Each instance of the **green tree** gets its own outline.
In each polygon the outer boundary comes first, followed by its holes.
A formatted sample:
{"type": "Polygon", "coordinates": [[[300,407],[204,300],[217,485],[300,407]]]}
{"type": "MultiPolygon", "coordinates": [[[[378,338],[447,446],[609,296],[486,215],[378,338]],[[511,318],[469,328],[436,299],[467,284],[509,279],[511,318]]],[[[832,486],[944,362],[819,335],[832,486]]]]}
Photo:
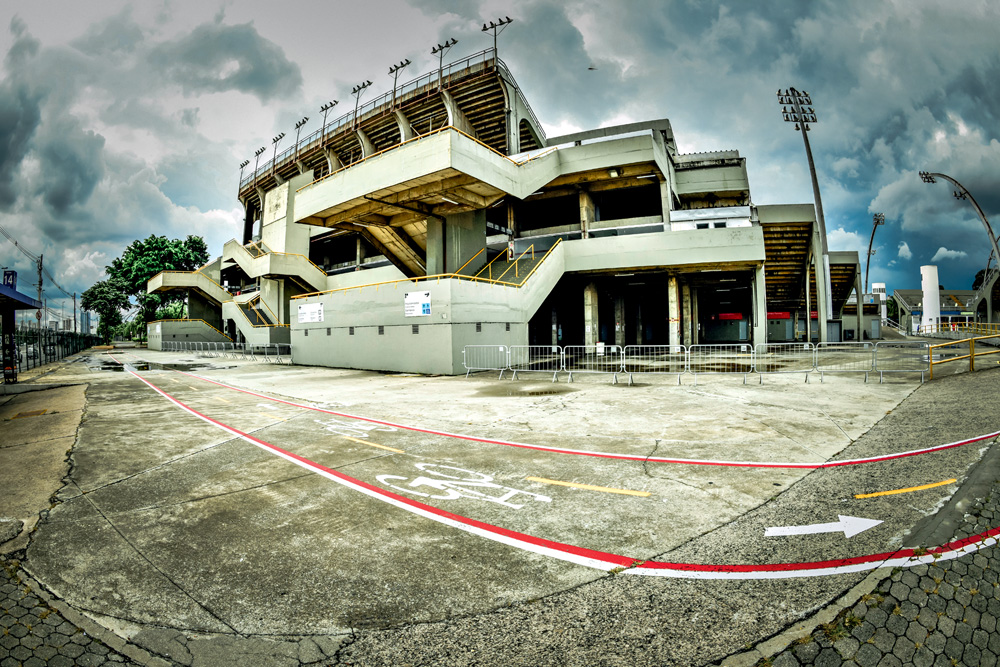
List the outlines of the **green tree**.
{"type": "Polygon", "coordinates": [[[122,323],[122,311],[128,308],[130,303],[124,287],[117,279],[110,278],[104,281],[99,281],[82,293],[81,298],[81,309],[97,313],[99,318],[98,334],[105,343],[109,343],[116,327],[122,323]]]}
{"type": "Polygon", "coordinates": [[[183,294],[146,294],[146,286],[148,281],[162,271],[192,271],[205,264],[209,257],[206,243],[202,237],[189,235],[183,240],[154,235],[142,240],[137,240],[128,246],[120,258],[115,259],[106,269],[108,275],[122,285],[125,295],[136,299],[140,309],[135,319],[144,324],[155,319],[158,310],[183,299],[183,294]]]}

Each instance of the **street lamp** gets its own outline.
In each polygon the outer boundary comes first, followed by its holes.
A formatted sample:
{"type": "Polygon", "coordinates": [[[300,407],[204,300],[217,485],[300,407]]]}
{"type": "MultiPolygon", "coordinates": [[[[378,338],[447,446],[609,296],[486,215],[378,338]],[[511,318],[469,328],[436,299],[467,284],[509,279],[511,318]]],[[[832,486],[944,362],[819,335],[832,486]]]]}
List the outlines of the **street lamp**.
{"type": "Polygon", "coordinates": [[[508,16],[504,18],[498,19],[497,22],[490,21],[489,24],[483,23],[482,32],[492,32],[494,45],[494,57],[497,57],[497,35],[503,31],[505,27],[512,23],[512,19],[508,16]]]}
{"type": "Polygon", "coordinates": [[[276,166],[276,152],[279,141],[284,138],[285,134],[284,131],[277,136],[272,139],[273,148],[272,167],[272,176],[275,172],[276,166]]]}
{"type": "Polygon", "coordinates": [[[439,56],[439,71],[438,84],[439,90],[442,86],[443,58],[444,54],[452,48],[457,43],[457,39],[452,38],[447,40],[442,44],[438,44],[431,49],[431,53],[439,56]]]}
{"type": "Polygon", "coordinates": [[[360,98],[368,87],[372,85],[372,81],[368,80],[363,83],[356,85],[351,92],[355,97],[356,101],[354,113],[354,126],[357,127],[357,115],[360,98]]]}
{"type": "Polygon", "coordinates": [[[320,110],[323,114],[323,121],[320,138],[321,144],[325,138],[325,131],[328,113],[340,102],[338,100],[334,100],[321,106],[320,110]]]}
{"type": "Polygon", "coordinates": [[[393,85],[391,103],[391,108],[395,108],[395,100],[397,80],[399,71],[411,64],[411,60],[407,59],[397,64],[395,64],[389,68],[389,74],[393,75],[393,85]]]}
{"type": "Polygon", "coordinates": [[[873,226],[868,249],[868,255],[866,261],[865,284],[865,291],[867,294],[869,287],[869,271],[870,257],[876,254],[872,248],[875,232],[878,226],[884,225],[885,217],[883,213],[875,213],[873,216],[873,226]]]}
{"type": "Polygon", "coordinates": [[[301,128],[306,124],[306,122],[310,119],[307,117],[303,117],[301,120],[295,123],[296,134],[295,147],[295,156],[297,159],[299,140],[301,128]]]}
{"type": "MultiPolygon", "coordinates": [[[[804,144],[813,187],[816,214],[822,245],[823,265],[826,293],[826,319],[833,319],[832,304],[832,287],[830,271],[828,242],[818,182],[813,158],[807,133],[810,129],[809,124],[817,122],[817,117],[810,97],[807,92],[790,88],[783,91],[779,89],[777,93],[778,103],[782,105],[782,113],[784,121],[795,123],[794,130],[801,131],[804,144]]],[[[821,332],[825,332],[825,327],[821,327],[821,332]]]]}
{"type": "Polygon", "coordinates": [[[965,200],[969,201],[975,209],[989,236],[992,245],[993,253],[1000,262],[1000,249],[998,249],[998,242],[995,234],[983,211],[970,192],[956,180],[944,174],[921,171],[919,174],[924,183],[936,183],[936,178],[942,178],[953,184],[958,189],[952,193],[956,199],[965,200]]]}

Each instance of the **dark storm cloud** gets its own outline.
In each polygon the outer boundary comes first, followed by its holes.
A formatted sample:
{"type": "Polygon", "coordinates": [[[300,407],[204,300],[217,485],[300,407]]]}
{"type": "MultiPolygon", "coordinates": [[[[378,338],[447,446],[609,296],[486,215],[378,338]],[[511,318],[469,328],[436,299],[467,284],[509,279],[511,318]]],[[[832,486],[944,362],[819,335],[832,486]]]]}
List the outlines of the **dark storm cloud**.
{"type": "Polygon", "coordinates": [[[153,67],[181,87],[186,94],[211,92],[238,91],[254,95],[263,101],[296,93],[301,87],[302,79],[299,67],[287,59],[279,46],[261,37],[252,24],[234,25],[213,23],[199,25],[190,34],[175,41],[162,43],[149,52],[149,60],[153,67]]]}
{"type": "Polygon", "coordinates": [[[64,116],[46,124],[39,134],[36,149],[40,167],[34,190],[42,199],[51,212],[57,216],[65,214],[71,207],[83,205],[90,199],[95,187],[104,175],[103,149],[105,141],[103,137],[91,131],[81,129],[75,119],[64,116]]]}
{"type": "Polygon", "coordinates": [[[81,37],[71,43],[80,52],[90,55],[121,54],[128,54],[134,52],[141,44],[144,38],[142,28],[131,19],[132,7],[126,7],[122,12],[103,21],[91,25],[81,37]]]}
{"type": "Polygon", "coordinates": [[[31,140],[41,120],[41,94],[32,90],[25,84],[8,80],[0,83],[0,210],[8,209],[16,201],[17,195],[16,179],[21,164],[28,152],[31,140]]]}

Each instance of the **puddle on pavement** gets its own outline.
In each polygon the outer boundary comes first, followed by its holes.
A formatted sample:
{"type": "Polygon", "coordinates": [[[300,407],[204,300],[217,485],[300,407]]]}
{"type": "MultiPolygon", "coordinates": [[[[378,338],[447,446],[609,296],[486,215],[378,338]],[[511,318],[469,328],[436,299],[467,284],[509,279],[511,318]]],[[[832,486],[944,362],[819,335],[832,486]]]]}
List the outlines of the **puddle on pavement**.
{"type": "Polygon", "coordinates": [[[170,370],[187,372],[211,368],[216,370],[230,368],[234,366],[214,366],[209,364],[195,363],[181,363],[165,364],[154,362],[144,362],[121,364],[116,364],[112,362],[103,362],[99,365],[91,365],[92,370],[119,372],[124,372],[126,367],[138,372],[154,370],[170,370]]]}
{"type": "Polygon", "coordinates": [[[565,394],[577,391],[577,389],[562,385],[552,386],[522,386],[507,382],[480,388],[476,394],[480,396],[493,397],[534,397],[565,394]]]}

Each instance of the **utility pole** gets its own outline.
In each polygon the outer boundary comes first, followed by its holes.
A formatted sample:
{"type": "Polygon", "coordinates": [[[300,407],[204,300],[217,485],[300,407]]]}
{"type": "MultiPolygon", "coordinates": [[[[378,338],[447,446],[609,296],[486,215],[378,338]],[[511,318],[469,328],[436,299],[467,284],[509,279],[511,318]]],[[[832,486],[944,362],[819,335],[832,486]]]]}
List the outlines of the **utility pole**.
{"type": "Polygon", "coordinates": [[[76,294],[74,291],[73,298],[73,327],[74,334],[78,333],[77,328],[77,319],[76,298],[76,294]]]}

